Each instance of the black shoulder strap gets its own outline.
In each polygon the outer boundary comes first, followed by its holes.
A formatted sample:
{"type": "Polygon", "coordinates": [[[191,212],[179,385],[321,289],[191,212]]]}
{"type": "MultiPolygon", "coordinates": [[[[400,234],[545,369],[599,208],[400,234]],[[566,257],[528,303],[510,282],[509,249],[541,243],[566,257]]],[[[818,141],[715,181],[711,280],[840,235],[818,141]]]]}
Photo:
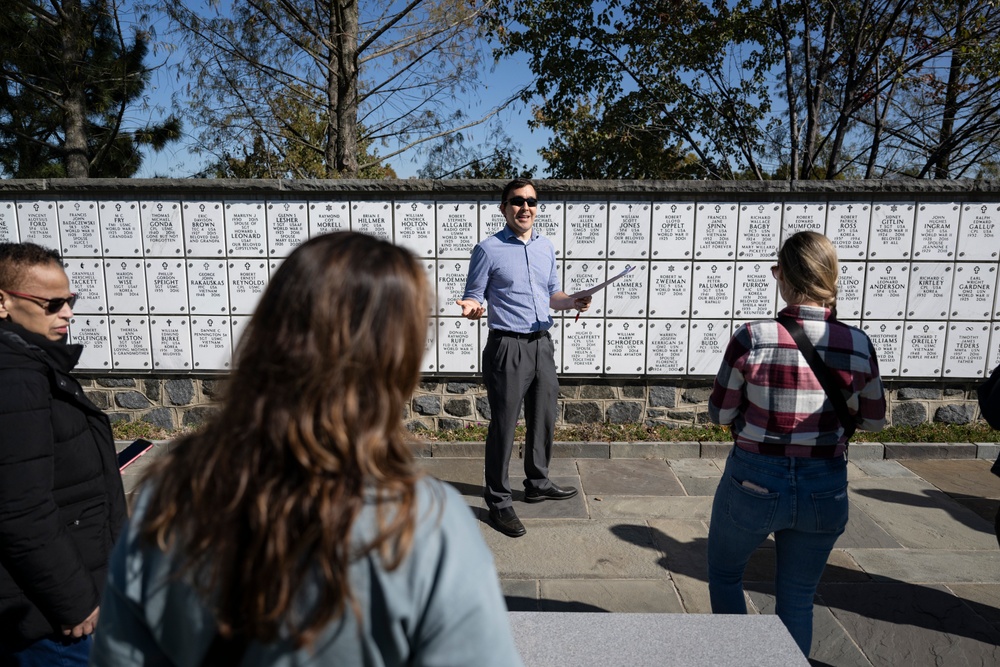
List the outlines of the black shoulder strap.
{"type": "Polygon", "coordinates": [[[856,424],[850,413],[842,391],[838,388],[828,367],[818,354],[815,348],[795,319],[787,316],[778,316],[777,320],[790,334],[832,403],[845,432],[846,440],[850,440],[856,430],[856,424]]]}

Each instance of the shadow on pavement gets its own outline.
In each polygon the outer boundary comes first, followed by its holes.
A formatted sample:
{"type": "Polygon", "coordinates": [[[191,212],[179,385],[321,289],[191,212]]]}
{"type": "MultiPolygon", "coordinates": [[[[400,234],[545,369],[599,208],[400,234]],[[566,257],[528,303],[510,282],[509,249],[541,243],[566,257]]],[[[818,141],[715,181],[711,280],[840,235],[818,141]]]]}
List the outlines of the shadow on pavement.
{"type": "MultiPolygon", "coordinates": [[[[859,495],[885,502],[915,507],[934,509],[944,509],[957,522],[969,528],[992,535],[994,533],[992,525],[982,522],[983,517],[948,495],[941,491],[931,491],[920,494],[884,489],[860,489],[851,491],[859,495]],[[960,512],[953,511],[959,507],[965,510],[960,512]],[[942,496],[947,502],[941,502],[941,498],[935,496],[942,496]]],[[[991,499],[981,498],[977,500],[988,501],[991,499]]],[[[969,501],[973,498],[964,498],[969,501]]]]}

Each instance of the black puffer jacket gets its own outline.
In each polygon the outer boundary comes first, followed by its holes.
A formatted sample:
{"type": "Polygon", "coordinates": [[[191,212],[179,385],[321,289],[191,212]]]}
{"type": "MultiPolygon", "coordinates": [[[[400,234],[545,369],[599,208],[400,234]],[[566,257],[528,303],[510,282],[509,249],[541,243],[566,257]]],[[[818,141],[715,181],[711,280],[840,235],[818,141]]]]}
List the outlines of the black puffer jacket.
{"type": "Polygon", "coordinates": [[[85,395],[78,381],[69,375],[79,358],[82,347],[51,341],[6,320],[0,320],[0,644],[14,649],[84,620],[99,603],[110,553],[126,516],[126,505],[108,418],[85,395]]]}

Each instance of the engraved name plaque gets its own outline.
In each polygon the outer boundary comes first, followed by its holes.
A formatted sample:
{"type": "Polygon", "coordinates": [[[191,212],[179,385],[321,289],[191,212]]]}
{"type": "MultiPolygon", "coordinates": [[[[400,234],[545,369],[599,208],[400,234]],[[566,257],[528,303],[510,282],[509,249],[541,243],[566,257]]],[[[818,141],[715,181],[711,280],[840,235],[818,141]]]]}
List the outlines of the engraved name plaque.
{"type": "Polygon", "coordinates": [[[383,201],[361,201],[353,202],[351,207],[352,223],[352,231],[363,233],[391,242],[393,240],[391,203],[383,201]]]}
{"type": "Polygon", "coordinates": [[[693,267],[691,316],[701,318],[727,318],[733,316],[733,304],[735,284],[735,262],[694,262],[693,267]]]}
{"type": "Polygon", "coordinates": [[[946,322],[912,321],[907,321],[904,328],[901,369],[901,375],[905,377],[939,377],[941,373],[947,326],[946,322]]]}
{"type": "Polygon", "coordinates": [[[683,375],[686,371],[688,348],[688,320],[672,319],[668,320],[652,320],[648,321],[646,360],[646,371],[652,375],[683,375]]]}
{"type": "Polygon", "coordinates": [[[235,315],[249,315],[253,313],[269,281],[269,270],[267,260],[255,259],[235,259],[228,262],[230,312],[235,315]]]}
{"type": "Polygon", "coordinates": [[[17,203],[17,214],[19,233],[21,242],[30,242],[44,247],[53,249],[60,248],[59,230],[56,206],[54,202],[48,201],[22,201],[17,203]]]}
{"type": "Polygon", "coordinates": [[[295,248],[306,240],[308,235],[308,211],[305,203],[300,201],[282,201],[280,202],[268,202],[265,209],[267,222],[269,256],[278,257],[287,257],[295,248]]]}
{"type": "Polygon", "coordinates": [[[945,348],[944,377],[965,378],[981,378],[985,376],[987,357],[989,353],[990,324],[983,322],[953,322],[949,324],[945,348]]]}
{"type": "Polygon", "coordinates": [[[98,215],[100,224],[104,255],[124,257],[142,256],[144,244],[138,203],[133,201],[101,201],[98,207],[98,215]]]}
{"type": "Polygon", "coordinates": [[[140,203],[140,216],[145,254],[149,257],[179,257],[183,255],[183,239],[180,203],[175,201],[152,201],[140,203]]]}
{"type": "Polygon", "coordinates": [[[734,259],[737,245],[738,213],[738,205],[729,203],[706,203],[698,205],[695,226],[695,260],[724,259],[734,259]]]}
{"type": "Polygon", "coordinates": [[[434,202],[397,202],[394,209],[395,217],[395,243],[410,250],[418,257],[433,257],[436,243],[434,207],[434,202]]]}
{"type": "Polygon", "coordinates": [[[651,263],[651,276],[649,317],[667,317],[672,318],[688,316],[690,311],[692,284],[692,261],[655,261],[651,263]]]}
{"type": "Polygon", "coordinates": [[[457,305],[456,301],[462,299],[464,292],[469,265],[469,259],[453,259],[445,260],[438,260],[437,267],[436,291],[437,297],[437,314],[444,316],[455,316],[461,314],[461,307],[457,305]]]}
{"type": "Polygon", "coordinates": [[[606,204],[595,202],[567,202],[566,207],[566,233],[565,256],[570,259],[584,258],[589,259],[604,259],[606,255],[608,227],[608,208],[606,204]]]}
{"type": "Polygon", "coordinates": [[[748,203],[740,205],[738,247],[737,258],[748,260],[773,260],[777,255],[781,226],[782,210],[781,203],[748,203]]]}
{"type": "Polygon", "coordinates": [[[1000,205],[993,203],[963,204],[960,221],[960,230],[957,247],[957,256],[959,260],[969,261],[982,260],[996,260],[1000,255],[1000,205]]]}
{"type": "MultiPolygon", "coordinates": [[[[648,308],[648,296],[649,262],[633,262],[634,270],[613,283],[606,288],[606,315],[613,317],[634,317],[646,315],[648,308]]],[[[607,270],[609,276],[614,276],[624,271],[629,263],[610,261],[607,270]]]]}
{"type": "Polygon", "coordinates": [[[145,316],[129,315],[123,315],[110,318],[110,339],[112,358],[112,365],[115,370],[149,370],[151,366],[151,341],[148,321],[145,316]]]}
{"type": "Polygon", "coordinates": [[[226,314],[230,311],[228,289],[227,262],[218,260],[191,260],[187,265],[189,306],[191,315],[219,315],[226,314]]]}
{"type": "Polygon", "coordinates": [[[741,319],[754,319],[773,318],[776,313],[777,293],[776,282],[770,271],[771,263],[766,261],[756,261],[752,262],[737,262],[736,266],[734,310],[734,317],[741,319]]]}
{"type": "Polygon", "coordinates": [[[852,262],[846,261],[839,263],[837,304],[838,319],[861,318],[863,310],[864,290],[866,267],[863,262],[852,262]]]}
{"type": "Polygon", "coordinates": [[[459,258],[469,258],[473,248],[478,241],[477,232],[477,205],[472,202],[439,202],[436,209],[437,219],[437,235],[438,257],[459,258]]]}
{"type": "Polygon", "coordinates": [[[860,327],[868,336],[872,343],[879,361],[880,374],[884,377],[896,376],[900,375],[901,356],[904,328],[904,323],[900,321],[872,320],[865,320],[860,327]]]}
{"type": "Polygon", "coordinates": [[[145,264],[147,292],[149,297],[149,307],[150,313],[159,315],[170,314],[186,314],[188,310],[187,295],[188,290],[187,277],[184,261],[175,259],[163,259],[158,258],[147,260],[145,264]]]}
{"type": "Polygon", "coordinates": [[[688,373],[694,375],[708,375],[713,376],[717,374],[724,355],[725,350],[733,332],[731,320],[691,320],[690,325],[688,356],[688,373]]]}
{"type": "Polygon", "coordinates": [[[253,201],[238,201],[236,202],[227,202],[224,208],[228,250],[229,257],[267,257],[267,223],[264,203],[253,201]]]}
{"type": "Polygon", "coordinates": [[[970,263],[960,262],[955,264],[955,274],[950,305],[952,318],[977,320],[984,319],[989,319],[993,308],[994,297],[997,280],[997,265],[993,263],[970,263]]]}
{"type": "Polygon", "coordinates": [[[904,317],[909,280],[909,264],[901,262],[886,262],[884,263],[870,263],[867,268],[863,314],[863,318],[878,318],[883,319],[904,317]]]}
{"type": "Polygon", "coordinates": [[[495,234],[499,231],[506,225],[506,221],[499,207],[499,202],[491,201],[481,202],[478,203],[479,211],[479,240],[483,240],[495,234]]]}
{"type": "Polygon", "coordinates": [[[110,314],[146,314],[148,305],[146,299],[145,272],[143,261],[135,259],[111,259],[104,262],[105,280],[108,299],[108,310],[110,314]]]}
{"type": "Polygon", "coordinates": [[[868,250],[869,259],[888,260],[909,259],[913,239],[915,204],[907,202],[873,204],[868,250]]]}
{"type": "Polygon", "coordinates": [[[240,343],[247,330],[252,317],[248,315],[242,316],[234,316],[230,317],[233,363],[236,364],[240,343]]]}
{"type": "Polygon", "coordinates": [[[604,342],[604,322],[597,319],[589,319],[584,316],[578,321],[566,318],[563,322],[562,370],[566,373],[596,374],[601,372],[603,368],[604,342]]]}
{"type": "Polygon", "coordinates": [[[437,318],[438,328],[437,344],[438,348],[438,371],[445,372],[473,373],[477,370],[480,347],[479,340],[479,323],[462,318],[448,317],[437,318]]]}
{"type": "Polygon", "coordinates": [[[109,322],[106,316],[90,315],[79,315],[70,319],[69,336],[69,342],[76,344],[81,344],[83,349],[75,370],[97,370],[106,371],[112,368],[109,322]]]}
{"type": "MultiPolygon", "coordinates": [[[[607,262],[600,260],[582,260],[580,261],[565,261],[563,269],[563,291],[570,295],[593,287],[603,282],[606,278],[606,270],[607,262]]],[[[583,316],[597,316],[605,314],[605,302],[606,290],[600,290],[592,296],[592,301],[589,309],[583,316]]],[[[575,316],[575,311],[571,310],[563,314],[575,316]]]]}
{"type": "Polygon", "coordinates": [[[857,260],[865,258],[871,223],[871,205],[864,202],[839,202],[829,204],[827,219],[826,234],[837,249],[839,260],[857,260]]]}
{"type": "Polygon", "coordinates": [[[646,340],[646,321],[639,319],[627,319],[621,320],[615,319],[606,321],[605,326],[605,340],[604,369],[606,373],[615,374],[637,375],[644,373],[646,340]]]}
{"type": "Polygon", "coordinates": [[[217,201],[213,202],[185,202],[182,207],[182,214],[187,257],[220,257],[225,255],[225,245],[227,237],[225,233],[223,208],[222,203],[217,201]]]}
{"type": "Polygon", "coordinates": [[[693,259],[695,206],[693,202],[659,202],[653,204],[652,219],[652,259],[693,259]]]}
{"type": "Polygon", "coordinates": [[[57,210],[62,242],[62,255],[70,257],[92,257],[101,255],[100,225],[97,206],[95,202],[89,201],[68,201],[59,203],[57,210]]]}
{"type": "Polygon", "coordinates": [[[907,304],[907,317],[918,319],[947,319],[952,292],[954,273],[952,264],[915,262],[911,265],[907,304]]]}
{"type": "Polygon", "coordinates": [[[191,370],[192,366],[191,336],[188,318],[181,316],[159,316],[150,318],[150,327],[153,345],[152,350],[153,367],[157,370],[191,370]]]}
{"type": "Polygon", "coordinates": [[[69,259],[64,261],[64,266],[69,282],[71,290],[77,293],[77,300],[73,308],[74,313],[78,315],[87,314],[106,314],[106,299],[104,265],[102,261],[94,259],[69,259]]]}
{"type": "Polygon", "coordinates": [[[780,238],[782,242],[789,237],[801,231],[813,231],[825,235],[826,217],[826,205],[822,203],[789,203],[784,205],[784,213],[781,225],[781,233],[780,238]]]}
{"type": "Polygon", "coordinates": [[[433,318],[428,319],[424,353],[421,365],[422,372],[429,373],[436,372],[437,366],[437,318],[433,318]]]}
{"type": "Polygon", "coordinates": [[[17,215],[14,202],[8,201],[0,202],[0,242],[9,242],[16,243],[19,239],[19,235],[17,223],[17,215]]]}
{"type": "MultiPolygon", "coordinates": [[[[436,289],[437,282],[436,271],[437,264],[434,260],[426,259],[419,259],[418,261],[424,271],[428,284],[432,290],[436,289]]],[[[437,303],[435,298],[428,299],[428,316],[435,316],[437,308],[437,303]]],[[[456,303],[456,308],[460,312],[459,308],[456,303]]]]}
{"type": "Polygon", "coordinates": [[[922,203],[917,208],[913,242],[913,260],[950,260],[955,258],[959,227],[960,209],[958,203],[922,203]]]}
{"type": "Polygon", "coordinates": [[[647,202],[615,202],[610,205],[609,216],[608,255],[610,259],[648,259],[650,255],[651,223],[651,205],[647,202]]]}
{"type": "Polygon", "coordinates": [[[190,319],[193,365],[195,370],[228,370],[231,365],[231,327],[228,317],[193,317],[190,319]]]}
{"type": "Polygon", "coordinates": [[[341,231],[346,231],[350,229],[350,212],[348,202],[314,202],[309,204],[309,219],[310,237],[341,231]]]}
{"type": "Polygon", "coordinates": [[[564,251],[563,231],[564,227],[564,204],[560,202],[539,202],[533,229],[550,241],[554,248],[556,257],[563,257],[564,251]]]}

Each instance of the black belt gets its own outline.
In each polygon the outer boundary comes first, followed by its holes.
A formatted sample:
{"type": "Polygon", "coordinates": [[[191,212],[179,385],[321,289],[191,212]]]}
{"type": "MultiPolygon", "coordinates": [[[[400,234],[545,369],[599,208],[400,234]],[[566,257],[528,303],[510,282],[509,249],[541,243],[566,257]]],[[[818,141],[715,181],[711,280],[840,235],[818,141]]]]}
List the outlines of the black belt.
{"type": "Polygon", "coordinates": [[[522,333],[506,331],[495,329],[490,329],[489,335],[496,337],[507,337],[533,341],[537,340],[543,337],[548,337],[549,335],[548,331],[539,331],[527,333],[522,333]]]}

